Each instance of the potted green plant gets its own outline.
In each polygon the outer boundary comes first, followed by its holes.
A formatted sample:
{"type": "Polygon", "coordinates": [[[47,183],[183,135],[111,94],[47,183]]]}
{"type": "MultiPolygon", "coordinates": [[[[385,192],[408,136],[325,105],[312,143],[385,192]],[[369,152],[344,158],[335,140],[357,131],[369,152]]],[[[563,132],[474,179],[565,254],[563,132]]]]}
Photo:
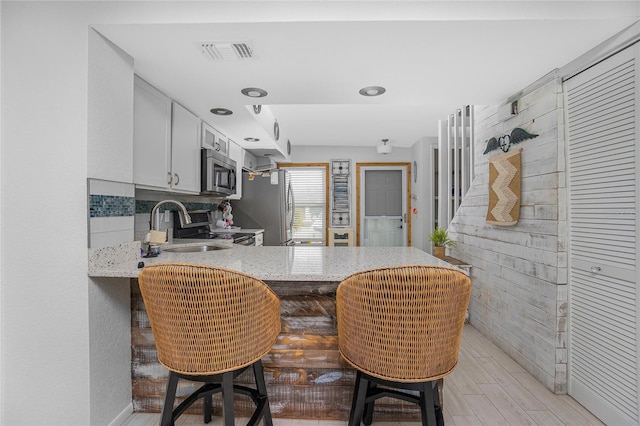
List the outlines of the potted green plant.
{"type": "Polygon", "coordinates": [[[445,247],[454,247],[456,244],[456,242],[450,239],[448,235],[448,231],[445,229],[440,227],[436,227],[430,235],[429,238],[434,243],[433,254],[435,257],[443,259],[445,256],[445,247]]]}

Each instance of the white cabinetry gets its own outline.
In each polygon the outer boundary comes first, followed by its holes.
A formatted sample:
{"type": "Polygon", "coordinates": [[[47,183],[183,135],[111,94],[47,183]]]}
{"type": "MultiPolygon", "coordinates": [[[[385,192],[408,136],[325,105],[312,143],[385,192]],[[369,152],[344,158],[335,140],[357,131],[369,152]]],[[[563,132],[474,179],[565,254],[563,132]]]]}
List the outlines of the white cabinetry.
{"type": "Polygon", "coordinates": [[[257,166],[257,160],[256,156],[251,153],[250,151],[246,150],[244,150],[244,157],[243,161],[242,168],[247,169],[254,172],[257,166]]]}
{"type": "Polygon", "coordinates": [[[180,105],[174,102],[173,104],[171,158],[171,176],[170,183],[173,190],[181,192],[200,193],[201,188],[200,175],[200,119],[180,105]]]}
{"type": "Polygon", "coordinates": [[[237,144],[230,139],[228,139],[228,157],[236,162],[236,194],[227,197],[227,199],[234,200],[241,199],[242,195],[242,172],[244,160],[244,154],[245,150],[237,144]]]}
{"type": "Polygon", "coordinates": [[[135,184],[155,188],[169,188],[168,175],[171,171],[171,100],[155,88],[136,76],[134,87],[134,137],[133,176],[135,184]]]}
{"type": "Polygon", "coordinates": [[[150,189],[199,194],[200,190],[200,119],[187,110],[141,79],[136,75],[134,89],[134,183],[139,187],[150,189]]]}
{"type": "Polygon", "coordinates": [[[207,123],[202,120],[202,147],[207,149],[211,149],[226,155],[228,151],[227,146],[227,138],[221,133],[207,123]]]}

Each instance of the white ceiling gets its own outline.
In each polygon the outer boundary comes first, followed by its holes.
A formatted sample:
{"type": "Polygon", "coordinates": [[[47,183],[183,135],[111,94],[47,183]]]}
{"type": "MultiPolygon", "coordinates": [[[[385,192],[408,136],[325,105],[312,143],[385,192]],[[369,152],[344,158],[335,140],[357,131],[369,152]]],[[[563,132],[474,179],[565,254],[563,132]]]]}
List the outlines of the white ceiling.
{"type": "MultiPolygon", "coordinates": [[[[290,139],[293,147],[303,145],[374,146],[387,137],[393,147],[409,147],[422,137],[435,137],[438,120],[465,104],[491,104],[500,103],[554,69],[563,66],[638,20],[638,1],[500,2],[467,2],[430,2],[430,16],[396,13],[392,2],[386,2],[386,12],[382,2],[355,2],[377,7],[379,19],[317,20],[310,12],[308,20],[298,18],[306,2],[284,2],[288,4],[297,3],[296,20],[261,22],[218,22],[109,25],[96,25],[96,29],[133,57],[135,72],[246,148],[273,148],[271,114],[279,123],[282,140],[290,139]],[[251,42],[257,57],[248,60],[212,61],[202,54],[199,42],[251,42]],[[366,98],[358,94],[359,89],[372,85],[384,86],[387,90],[382,96],[366,98]],[[241,95],[240,90],[246,87],[259,87],[268,91],[268,96],[257,100],[241,95]],[[233,115],[226,117],[215,116],[208,111],[215,107],[231,108],[233,115]],[[261,117],[250,112],[252,103],[267,105],[261,117]],[[244,137],[258,137],[262,142],[250,144],[244,141],[244,137]]],[[[269,2],[257,2],[263,7],[269,2]]]]}

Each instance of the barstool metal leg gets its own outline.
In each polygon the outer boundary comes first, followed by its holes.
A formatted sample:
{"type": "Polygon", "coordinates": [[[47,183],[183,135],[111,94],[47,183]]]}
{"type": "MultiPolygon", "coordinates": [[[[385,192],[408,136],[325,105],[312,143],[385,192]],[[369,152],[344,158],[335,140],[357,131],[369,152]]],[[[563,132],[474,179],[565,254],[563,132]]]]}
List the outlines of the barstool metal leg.
{"type": "MultiPolygon", "coordinates": [[[[366,426],[370,426],[372,423],[374,408],[375,399],[365,405],[363,421],[366,426]]],[[[377,387],[377,384],[369,380],[369,384],[367,390],[367,395],[377,387]]]]}
{"type": "Polygon", "coordinates": [[[210,392],[209,394],[204,396],[203,398],[204,402],[204,423],[208,424],[209,423],[211,422],[212,418],[212,395],[210,392]]]}
{"type": "Polygon", "coordinates": [[[444,426],[443,410],[440,392],[442,381],[433,381],[433,392],[435,412],[436,424],[438,426],[444,426]]]}
{"type": "Polygon", "coordinates": [[[420,402],[422,425],[425,426],[437,426],[436,422],[434,396],[433,382],[423,382],[423,388],[420,392],[420,402]]]}
{"type": "Polygon", "coordinates": [[[161,426],[174,426],[173,417],[173,410],[178,380],[178,376],[174,372],[170,371],[167,384],[165,398],[162,415],[161,422],[161,426]]]}
{"type": "Polygon", "coordinates": [[[349,426],[360,426],[364,412],[368,386],[369,386],[369,380],[365,379],[362,375],[360,371],[357,371],[356,382],[352,404],[351,414],[350,415],[349,426]]]}
{"type": "Polygon", "coordinates": [[[264,372],[261,360],[259,360],[253,364],[254,376],[255,376],[256,386],[258,393],[261,399],[264,398],[265,403],[264,414],[264,426],[273,426],[272,415],[271,415],[266,386],[264,378],[264,372]]]}
{"type": "Polygon", "coordinates": [[[224,426],[234,426],[235,422],[234,417],[234,406],[233,402],[234,400],[233,377],[233,372],[226,372],[228,373],[223,373],[222,388],[223,410],[224,426]]]}

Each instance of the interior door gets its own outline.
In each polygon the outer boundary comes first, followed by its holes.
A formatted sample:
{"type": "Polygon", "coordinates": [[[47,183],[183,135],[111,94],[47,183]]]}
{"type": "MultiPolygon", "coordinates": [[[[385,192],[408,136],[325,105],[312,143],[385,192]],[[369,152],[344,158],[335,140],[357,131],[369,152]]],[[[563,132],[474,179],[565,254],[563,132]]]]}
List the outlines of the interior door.
{"type": "Polygon", "coordinates": [[[638,424],[638,249],[637,204],[639,187],[637,183],[638,143],[638,48],[637,44],[565,81],[565,103],[567,112],[569,229],[569,302],[568,393],[606,423],[611,425],[638,424]]]}
{"type": "Polygon", "coordinates": [[[403,166],[368,166],[360,168],[360,246],[407,246],[407,192],[406,188],[407,176],[407,169],[403,166]]]}

